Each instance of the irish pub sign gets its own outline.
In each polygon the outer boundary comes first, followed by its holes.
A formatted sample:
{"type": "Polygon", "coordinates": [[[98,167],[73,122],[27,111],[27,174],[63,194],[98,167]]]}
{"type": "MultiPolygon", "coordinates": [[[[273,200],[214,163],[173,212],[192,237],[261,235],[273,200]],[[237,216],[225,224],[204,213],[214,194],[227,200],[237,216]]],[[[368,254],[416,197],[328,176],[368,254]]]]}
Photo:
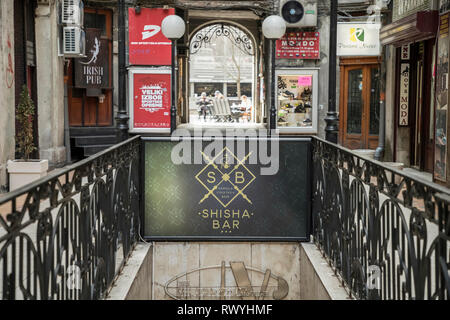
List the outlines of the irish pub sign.
{"type": "Polygon", "coordinates": [[[251,141],[226,140],[212,141],[186,140],[182,143],[165,140],[146,139],[145,144],[145,156],[144,165],[145,183],[144,232],[146,237],[156,239],[200,239],[285,240],[308,240],[309,234],[311,191],[309,166],[311,154],[309,139],[288,139],[279,141],[278,146],[265,155],[265,142],[270,150],[274,142],[257,140],[251,141]]]}

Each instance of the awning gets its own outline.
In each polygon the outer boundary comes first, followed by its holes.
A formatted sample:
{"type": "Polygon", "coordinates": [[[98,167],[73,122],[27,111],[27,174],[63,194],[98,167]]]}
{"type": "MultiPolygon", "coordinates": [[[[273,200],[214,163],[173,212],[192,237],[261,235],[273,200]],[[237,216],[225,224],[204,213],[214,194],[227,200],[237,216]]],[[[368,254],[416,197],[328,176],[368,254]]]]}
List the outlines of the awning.
{"type": "Polygon", "coordinates": [[[391,44],[399,46],[403,44],[419,41],[421,41],[435,37],[438,31],[439,17],[438,11],[420,11],[383,27],[380,32],[380,40],[382,45],[389,45],[391,44]]]}

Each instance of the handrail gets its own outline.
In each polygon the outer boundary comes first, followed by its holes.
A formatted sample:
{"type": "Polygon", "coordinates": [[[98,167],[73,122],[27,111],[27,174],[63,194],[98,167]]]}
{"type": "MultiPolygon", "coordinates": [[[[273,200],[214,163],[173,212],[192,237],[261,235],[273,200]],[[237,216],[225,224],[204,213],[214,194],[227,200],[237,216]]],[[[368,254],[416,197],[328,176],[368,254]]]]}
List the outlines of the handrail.
{"type": "Polygon", "coordinates": [[[99,299],[104,298],[114,279],[125,263],[139,238],[140,178],[139,174],[140,156],[140,137],[136,136],[81,161],[64,168],[8,194],[0,199],[0,284],[0,299],[38,299],[42,300],[59,299],[99,299]]]}
{"type": "Polygon", "coordinates": [[[450,193],[448,189],[435,183],[423,180],[377,161],[357,154],[350,150],[314,136],[313,141],[314,174],[313,189],[313,239],[345,286],[349,288],[353,296],[360,299],[450,299],[450,281],[449,277],[450,259],[450,193]]]}

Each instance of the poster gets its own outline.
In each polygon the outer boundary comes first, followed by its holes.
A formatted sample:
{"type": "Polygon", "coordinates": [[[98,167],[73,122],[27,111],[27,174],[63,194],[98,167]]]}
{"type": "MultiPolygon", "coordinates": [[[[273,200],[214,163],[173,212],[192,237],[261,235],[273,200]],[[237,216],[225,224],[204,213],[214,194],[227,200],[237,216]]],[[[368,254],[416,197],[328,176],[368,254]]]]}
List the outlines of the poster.
{"type": "Polygon", "coordinates": [[[130,90],[130,106],[132,106],[132,126],[131,131],[143,132],[149,129],[165,129],[170,130],[170,115],[171,93],[171,79],[170,70],[153,69],[142,69],[134,70],[130,70],[130,86],[133,90],[130,90]]]}
{"type": "Polygon", "coordinates": [[[447,170],[447,129],[448,107],[448,95],[449,67],[449,13],[441,15],[439,32],[437,56],[436,77],[436,110],[435,141],[435,154],[434,177],[438,181],[446,182],[447,170]]]}
{"type": "Polygon", "coordinates": [[[320,41],[319,32],[298,32],[296,33],[288,33],[281,39],[276,41],[276,59],[320,59],[320,41]]]}
{"type": "Polygon", "coordinates": [[[263,152],[271,153],[272,147],[263,139],[259,139],[257,143],[242,140],[228,139],[217,145],[218,141],[200,141],[194,138],[185,138],[182,144],[172,141],[170,137],[162,138],[143,138],[144,150],[144,236],[149,239],[162,240],[166,239],[215,240],[269,240],[308,241],[310,233],[311,201],[311,164],[312,158],[310,138],[287,138],[279,140],[279,154],[272,161],[278,161],[277,170],[264,174],[262,168],[270,168],[274,163],[261,159],[263,152]],[[175,163],[173,154],[179,155],[183,152],[183,162],[175,163]],[[180,153],[180,146],[186,148],[180,153]]]}
{"type": "Polygon", "coordinates": [[[175,13],[174,9],[148,8],[141,8],[141,12],[137,14],[134,8],[130,7],[128,12],[129,14],[129,65],[160,65],[171,66],[171,41],[164,36],[161,30],[161,24],[164,18],[175,13]]]}
{"type": "Polygon", "coordinates": [[[75,73],[75,87],[80,88],[94,88],[98,89],[110,87],[109,78],[109,61],[110,55],[109,40],[105,39],[101,39],[101,29],[89,28],[86,31],[86,58],[74,59],[75,73]]]}

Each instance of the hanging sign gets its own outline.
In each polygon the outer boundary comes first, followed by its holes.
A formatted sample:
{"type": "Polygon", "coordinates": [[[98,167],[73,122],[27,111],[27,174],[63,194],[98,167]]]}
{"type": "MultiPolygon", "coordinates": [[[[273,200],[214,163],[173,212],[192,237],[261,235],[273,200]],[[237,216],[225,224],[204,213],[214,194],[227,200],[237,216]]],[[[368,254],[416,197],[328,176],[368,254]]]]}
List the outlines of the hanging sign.
{"type": "Polygon", "coordinates": [[[410,67],[409,63],[401,63],[400,86],[400,99],[399,122],[399,126],[409,126],[409,87],[410,71],[410,67]]]}
{"type": "Polygon", "coordinates": [[[381,25],[372,23],[338,23],[337,30],[337,56],[378,56],[381,54],[380,35],[380,31],[381,25]]]}
{"type": "Polygon", "coordinates": [[[408,44],[401,46],[401,60],[409,60],[410,58],[410,45],[408,44]]]}
{"type": "Polygon", "coordinates": [[[110,86],[109,81],[109,44],[107,39],[101,39],[101,29],[89,28],[86,31],[86,52],[87,57],[82,59],[74,59],[75,77],[75,87],[80,88],[92,88],[96,89],[107,88],[110,86]]]}
{"type": "Polygon", "coordinates": [[[296,33],[288,33],[279,40],[276,41],[276,59],[320,59],[320,36],[319,32],[298,32],[296,33]]]}
{"type": "Polygon", "coordinates": [[[170,70],[162,69],[132,69],[130,72],[130,94],[131,124],[131,131],[138,132],[156,131],[163,132],[170,131],[170,101],[171,79],[170,70]]]}
{"type": "Polygon", "coordinates": [[[134,8],[129,8],[129,61],[130,65],[171,65],[171,41],[164,36],[161,30],[161,24],[164,18],[175,13],[174,9],[146,8],[142,8],[139,14],[136,13],[134,8]]]}

